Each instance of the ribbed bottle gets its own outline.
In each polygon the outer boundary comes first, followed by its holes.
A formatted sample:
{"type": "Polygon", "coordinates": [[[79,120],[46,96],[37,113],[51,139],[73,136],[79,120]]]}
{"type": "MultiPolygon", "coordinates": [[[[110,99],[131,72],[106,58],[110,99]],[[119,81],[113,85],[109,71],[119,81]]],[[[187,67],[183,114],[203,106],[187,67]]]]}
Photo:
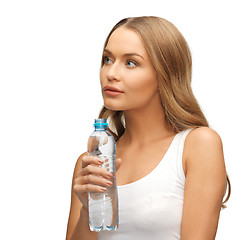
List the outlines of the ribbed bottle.
{"type": "Polygon", "coordinates": [[[104,162],[101,167],[106,169],[110,172],[113,173],[113,177],[108,180],[114,183],[111,187],[107,187],[107,191],[103,193],[99,193],[89,192],[89,222],[90,230],[98,232],[104,230],[112,231],[118,228],[119,219],[118,212],[118,197],[116,179],[115,157],[116,151],[116,143],[114,138],[111,133],[107,129],[108,124],[106,119],[96,119],[94,124],[95,130],[89,138],[88,143],[88,154],[92,156],[97,156],[103,160],[104,162]]]}

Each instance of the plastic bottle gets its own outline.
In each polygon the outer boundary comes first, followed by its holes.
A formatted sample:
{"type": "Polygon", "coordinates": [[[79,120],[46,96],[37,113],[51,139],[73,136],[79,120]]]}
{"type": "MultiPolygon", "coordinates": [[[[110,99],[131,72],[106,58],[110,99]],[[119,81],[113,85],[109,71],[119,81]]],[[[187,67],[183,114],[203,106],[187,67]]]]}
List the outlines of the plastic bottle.
{"type": "Polygon", "coordinates": [[[115,157],[116,149],[116,143],[114,138],[110,132],[107,129],[108,124],[105,119],[96,119],[94,124],[95,130],[89,138],[88,143],[88,154],[92,156],[97,156],[103,160],[104,162],[101,167],[106,168],[109,172],[113,173],[113,177],[109,180],[113,182],[112,186],[107,188],[106,192],[100,193],[89,192],[89,222],[90,230],[98,232],[103,230],[107,230],[109,231],[118,229],[119,218],[118,213],[118,199],[116,179],[115,157]]]}

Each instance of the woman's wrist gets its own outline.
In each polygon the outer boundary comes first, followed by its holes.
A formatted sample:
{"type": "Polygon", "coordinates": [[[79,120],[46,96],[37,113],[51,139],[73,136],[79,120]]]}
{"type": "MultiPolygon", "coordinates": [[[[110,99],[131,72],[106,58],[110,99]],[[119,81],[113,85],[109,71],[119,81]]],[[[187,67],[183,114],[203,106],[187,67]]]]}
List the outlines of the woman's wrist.
{"type": "Polygon", "coordinates": [[[84,215],[85,217],[89,217],[88,209],[86,207],[82,206],[80,210],[80,215],[84,215]]]}

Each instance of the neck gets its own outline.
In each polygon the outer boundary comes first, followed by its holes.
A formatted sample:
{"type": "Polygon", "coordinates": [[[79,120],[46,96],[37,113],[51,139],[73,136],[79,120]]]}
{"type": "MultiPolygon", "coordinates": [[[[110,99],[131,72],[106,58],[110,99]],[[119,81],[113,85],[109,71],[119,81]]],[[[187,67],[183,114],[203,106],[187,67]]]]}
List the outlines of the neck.
{"type": "Polygon", "coordinates": [[[145,107],[141,109],[130,110],[124,111],[125,122],[126,124],[125,131],[121,138],[121,142],[129,145],[133,144],[141,146],[145,144],[150,143],[153,141],[159,140],[164,138],[175,134],[169,125],[165,118],[164,110],[163,109],[161,103],[157,104],[152,104],[145,107]]]}

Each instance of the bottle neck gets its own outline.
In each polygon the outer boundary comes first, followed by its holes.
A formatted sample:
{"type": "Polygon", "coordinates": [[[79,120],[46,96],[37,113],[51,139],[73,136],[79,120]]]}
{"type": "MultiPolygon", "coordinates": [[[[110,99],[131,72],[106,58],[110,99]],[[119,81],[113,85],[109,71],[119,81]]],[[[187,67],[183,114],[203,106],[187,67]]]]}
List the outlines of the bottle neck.
{"type": "Polygon", "coordinates": [[[95,128],[95,131],[106,131],[107,129],[108,123],[106,121],[108,120],[104,119],[95,119],[95,123],[93,124],[95,128]]]}
{"type": "Polygon", "coordinates": [[[95,131],[106,131],[107,129],[107,125],[109,124],[105,123],[96,123],[94,124],[95,128],[95,131]]]}
{"type": "Polygon", "coordinates": [[[95,128],[95,131],[106,131],[108,129],[106,128],[95,128]]]}

